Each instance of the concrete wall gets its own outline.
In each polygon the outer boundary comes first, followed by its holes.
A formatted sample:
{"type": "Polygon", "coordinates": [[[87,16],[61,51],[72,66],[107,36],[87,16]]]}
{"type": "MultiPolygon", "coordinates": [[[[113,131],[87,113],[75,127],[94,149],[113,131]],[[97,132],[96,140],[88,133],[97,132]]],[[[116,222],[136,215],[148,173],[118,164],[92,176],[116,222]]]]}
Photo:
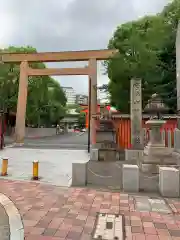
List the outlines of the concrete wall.
{"type": "Polygon", "coordinates": [[[25,137],[28,138],[36,138],[50,136],[56,135],[56,128],[31,128],[27,127],[25,131],[25,137]]]}

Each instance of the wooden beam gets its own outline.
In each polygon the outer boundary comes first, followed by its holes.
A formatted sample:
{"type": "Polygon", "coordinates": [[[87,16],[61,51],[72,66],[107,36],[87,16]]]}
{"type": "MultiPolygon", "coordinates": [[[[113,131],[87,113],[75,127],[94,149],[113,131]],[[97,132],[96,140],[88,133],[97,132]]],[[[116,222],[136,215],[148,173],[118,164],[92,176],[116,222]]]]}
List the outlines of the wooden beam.
{"type": "Polygon", "coordinates": [[[113,54],[117,53],[117,50],[111,50],[105,49],[107,50],[97,50],[77,51],[72,51],[58,52],[54,52],[34,53],[30,53],[26,54],[22,53],[4,53],[0,55],[1,61],[6,63],[7,62],[20,62],[24,61],[33,62],[52,62],[79,61],[87,61],[90,59],[105,60],[113,56],[113,54]]]}
{"type": "Polygon", "coordinates": [[[30,68],[28,70],[28,75],[31,76],[52,76],[65,75],[63,76],[72,75],[88,75],[89,73],[89,68],[87,67],[83,67],[85,68],[65,68],[61,69],[57,68],[38,69],[34,69],[30,68]]]}

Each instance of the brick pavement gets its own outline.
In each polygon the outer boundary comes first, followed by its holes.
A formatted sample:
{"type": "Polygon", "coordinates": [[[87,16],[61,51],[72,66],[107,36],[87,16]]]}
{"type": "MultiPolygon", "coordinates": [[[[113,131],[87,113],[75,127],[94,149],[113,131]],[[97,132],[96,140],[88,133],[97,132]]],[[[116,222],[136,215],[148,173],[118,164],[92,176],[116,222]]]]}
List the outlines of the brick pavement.
{"type": "Polygon", "coordinates": [[[172,210],[172,214],[160,214],[156,212],[141,212],[135,211],[135,204],[132,196],[124,193],[109,192],[85,188],[63,188],[42,184],[30,182],[23,182],[7,180],[0,180],[0,191],[8,196],[16,205],[19,210],[22,217],[25,229],[25,240],[71,240],[75,239],[82,240],[89,240],[94,227],[96,212],[119,214],[117,213],[124,214],[125,226],[126,240],[176,240],[180,239],[180,201],[171,199],[166,199],[172,210]]]}

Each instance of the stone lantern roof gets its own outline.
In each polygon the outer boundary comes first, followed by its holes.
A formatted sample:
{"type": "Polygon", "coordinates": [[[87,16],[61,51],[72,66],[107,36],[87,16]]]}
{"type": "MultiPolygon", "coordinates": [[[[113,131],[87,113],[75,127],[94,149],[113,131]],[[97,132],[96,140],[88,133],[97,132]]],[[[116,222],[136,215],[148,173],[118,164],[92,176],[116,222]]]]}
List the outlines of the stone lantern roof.
{"type": "Polygon", "coordinates": [[[144,111],[146,113],[152,114],[156,114],[159,115],[157,114],[167,113],[169,109],[164,103],[161,97],[156,93],[154,95],[153,93],[150,100],[148,100],[148,104],[145,106],[144,111]]]}

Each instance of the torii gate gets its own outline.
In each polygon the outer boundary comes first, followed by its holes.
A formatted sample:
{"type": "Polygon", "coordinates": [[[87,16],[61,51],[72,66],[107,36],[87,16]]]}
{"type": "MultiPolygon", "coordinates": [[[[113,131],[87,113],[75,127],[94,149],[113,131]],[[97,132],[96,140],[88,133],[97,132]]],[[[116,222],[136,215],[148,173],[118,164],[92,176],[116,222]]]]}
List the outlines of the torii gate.
{"type": "Polygon", "coordinates": [[[33,53],[24,54],[26,53],[3,53],[1,56],[1,62],[8,63],[20,63],[20,70],[19,89],[17,107],[16,120],[15,135],[15,139],[17,143],[23,143],[25,134],[25,120],[26,112],[27,96],[28,80],[28,76],[61,75],[88,75],[91,83],[89,87],[91,91],[91,134],[91,144],[94,144],[96,140],[96,136],[95,121],[92,117],[92,114],[96,114],[97,102],[97,60],[106,60],[112,57],[118,50],[88,50],[86,51],[77,51],[55,52],[33,53]],[[68,68],[60,69],[56,68],[44,69],[33,69],[29,67],[28,62],[71,62],[73,61],[88,61],[88,66],[84,68],[68,68]]]}

